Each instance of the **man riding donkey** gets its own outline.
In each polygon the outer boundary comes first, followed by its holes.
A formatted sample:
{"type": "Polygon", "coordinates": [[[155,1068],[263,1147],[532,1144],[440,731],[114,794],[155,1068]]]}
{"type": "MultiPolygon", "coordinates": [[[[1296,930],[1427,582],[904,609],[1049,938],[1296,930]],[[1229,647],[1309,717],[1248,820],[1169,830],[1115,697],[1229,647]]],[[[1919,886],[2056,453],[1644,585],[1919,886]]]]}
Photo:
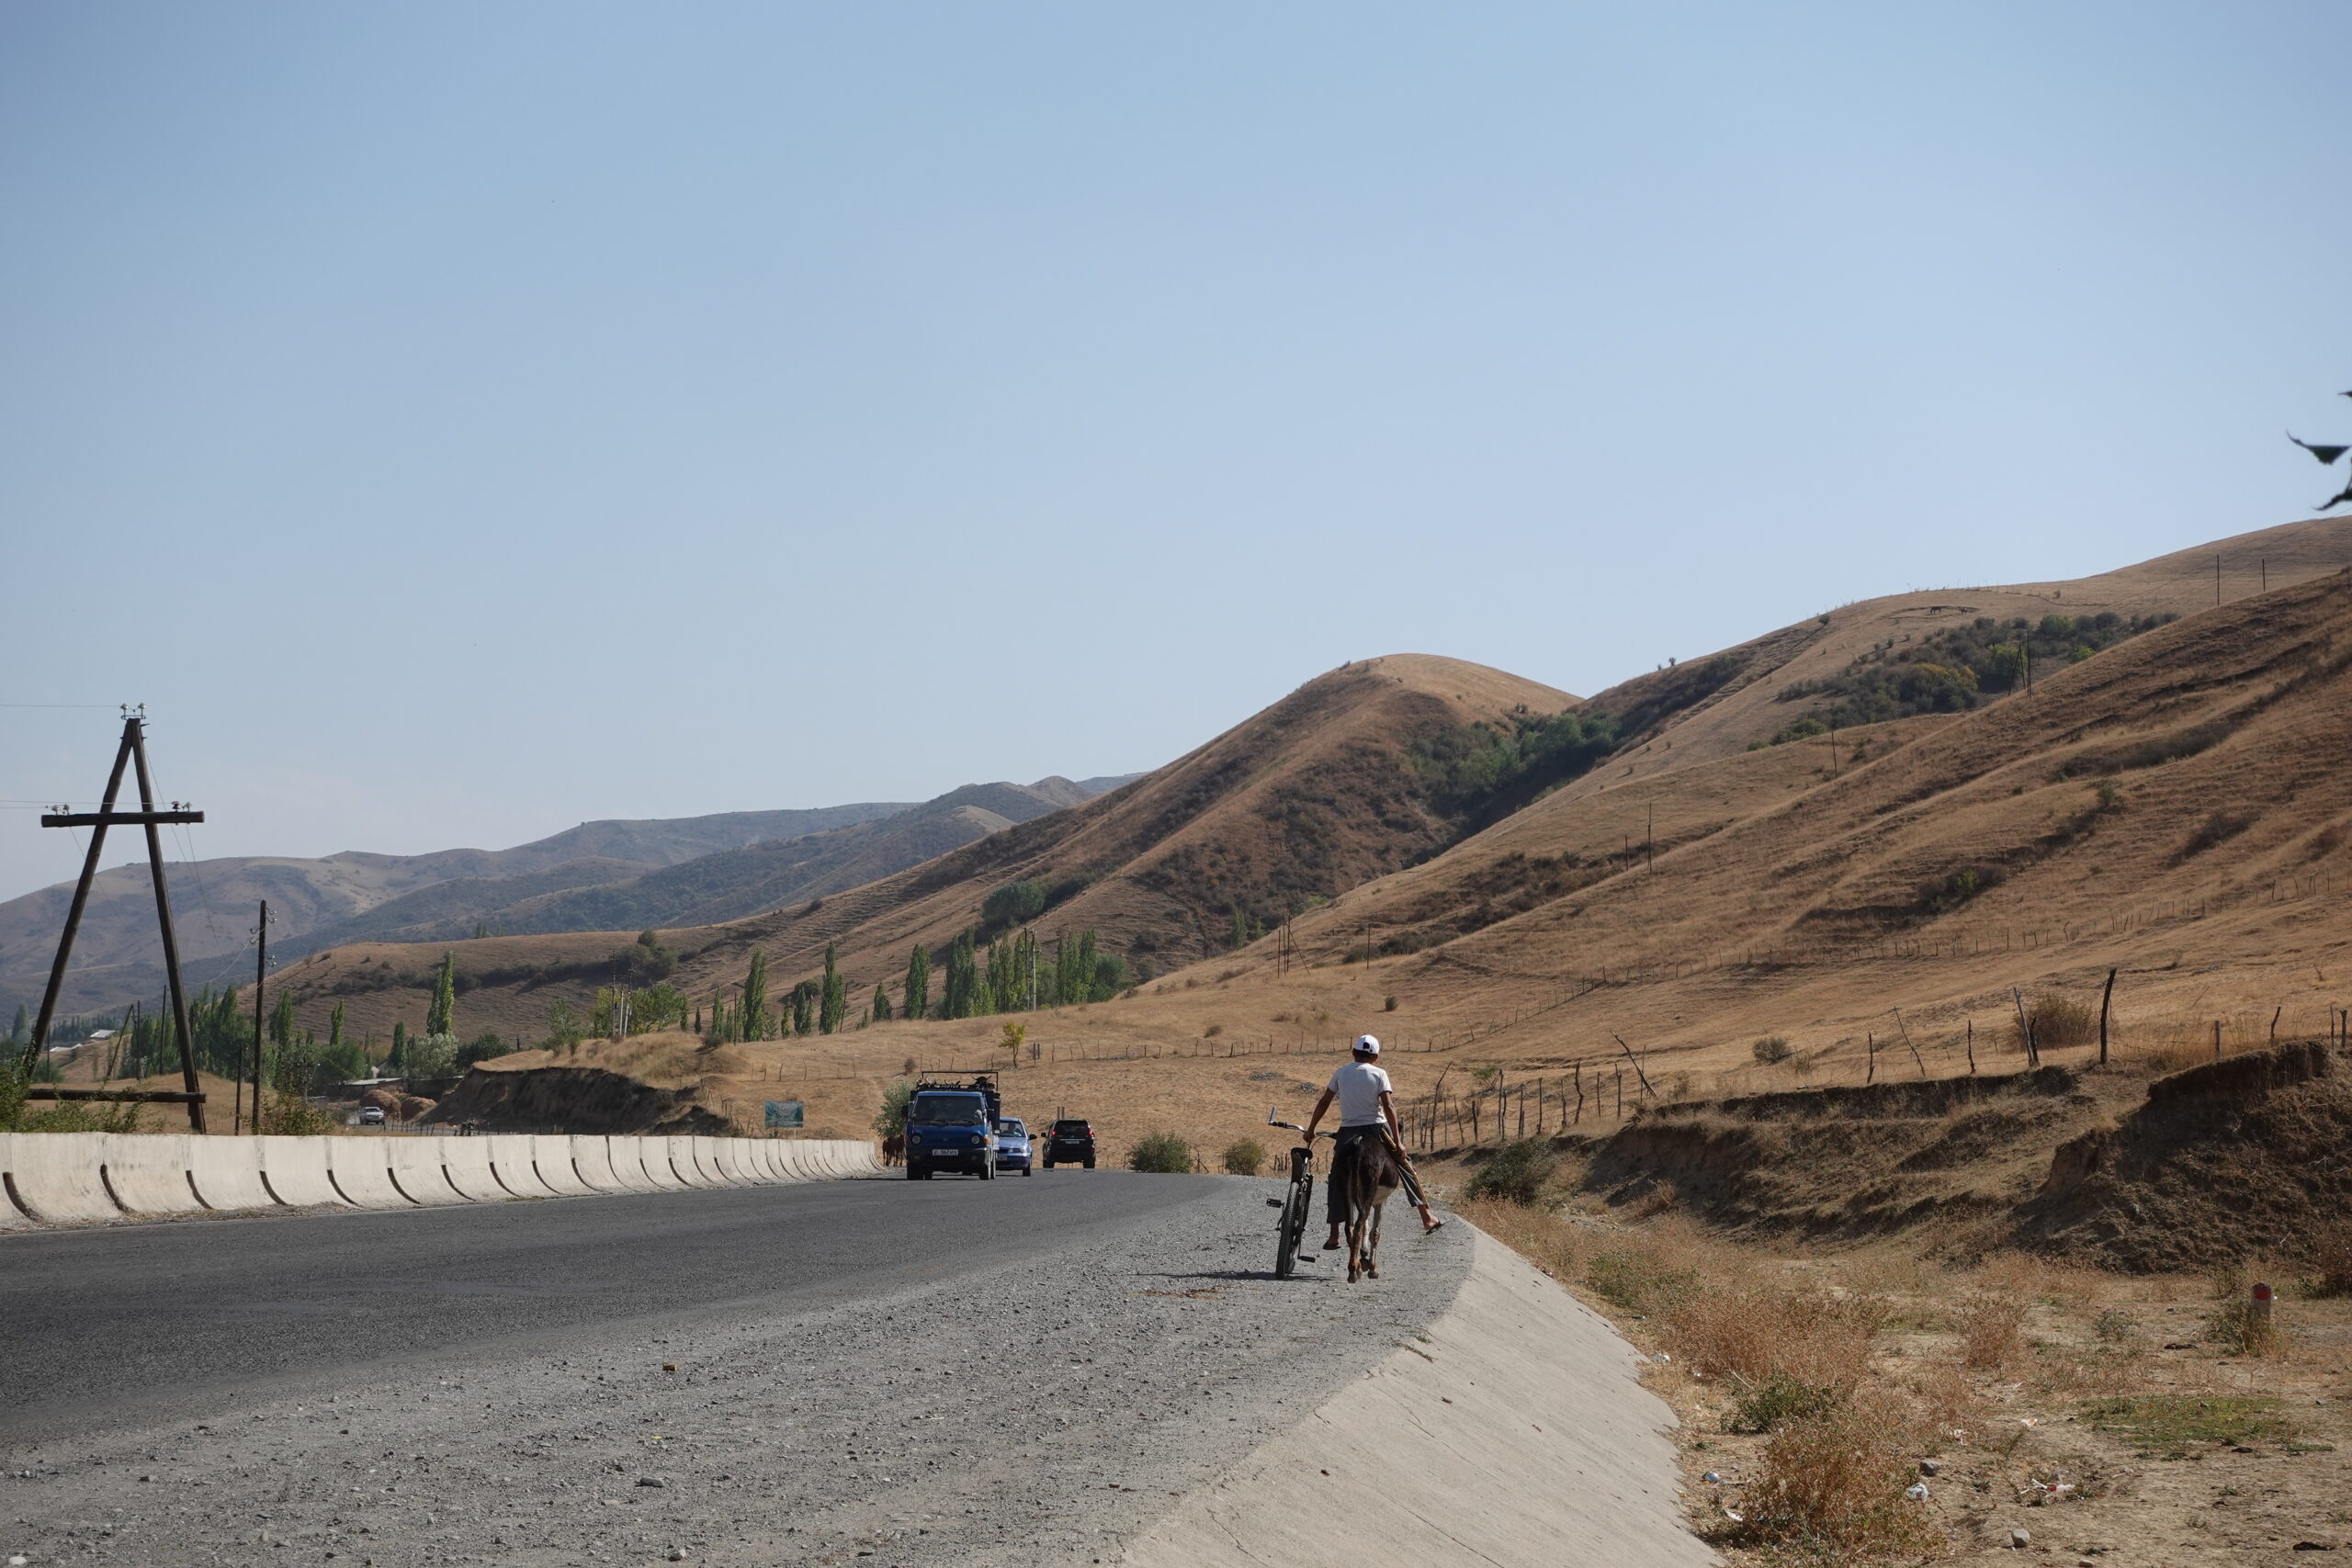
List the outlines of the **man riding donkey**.
{"type": "Polygon", "coordinates": [[[1315,1128],[1336,1100],[1340,1109],[1340,1124],[1327,1190],[1327,1215],[1330,1231],[1323,1250],[1338,1250],[1342,1245],[1340,1232],[1350,1213],[1343,1179],[1352,1175],[1363,1145],[1384,1145],[1421,1219],[1424,1234],[1434,1232],[1444,1223],[1432,1215],[1396,1130],[1399,1124],[1393,1103],[1391,1078],[1376,1063],[1382,1047],[1377,1038],[1366,1033],[1356,1039],[1350,1062],[1336,1069],[1308,1119],[1305,1137],[1311,1146],[1315,1128]]]}

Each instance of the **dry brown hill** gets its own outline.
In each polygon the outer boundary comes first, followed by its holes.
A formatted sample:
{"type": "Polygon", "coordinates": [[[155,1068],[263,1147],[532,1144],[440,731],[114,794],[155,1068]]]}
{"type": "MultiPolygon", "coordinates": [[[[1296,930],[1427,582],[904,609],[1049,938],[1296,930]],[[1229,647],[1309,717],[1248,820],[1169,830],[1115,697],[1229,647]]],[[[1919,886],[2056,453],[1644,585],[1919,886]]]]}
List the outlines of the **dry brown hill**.
{"type": "MultiPolygon", "coordinates": [[[[768,954],[774,987],[814,973],[828,943],[837,943],[854,994],[863,1002],[877,981],[897,982],[916,942],[940,947],[978,920],[982,898],[1006,882],[1035,881],[1053,901],[1043,928],[1099,931],[1107,945],[1157,969],[1225,949],[1236,915],[1264,928],[1290,911],[1438,852],[1461,826],[1436,807],[1407,756],[1416,742],[1523,711],[1556,712],[1577,701],[1566,693],[1460,660],[1401,654],[1351,664],[1320,677],[1176,761],[1096,799],[999,832],[900,874],[783,912],[665,934],[684,960],[673,981],[695,997],[715,996],[741,976],[754,949],[768,954]]],[[[606,933],[486,939],[455,943],[465,998],[463,1029],[537,1035],[556,997],[577,1003],[609,974],[609,956],[629,939],[626,929],[606,933]]],[[[356,1029],[385,1033],[396,1019],[416,1024],[439,949],[360,943],[313,957],[289,973],[306,1024],[341,997],[356,1029]]]]}
{"type": "Polygon", "coordinates": [[[1628,738],[1655,732],[1611,765],[1568,788],[1584,792],[1743,751],[1753,743],[1768,740],[1817,705],[1789,694],[1792,688],[1835,678],[1883,649],[1892,652],[1985,616],[2005,624],[2018,617],[2187,615],[2352,567],[2352,516],[2309,520],[2249,533],[2080,580],[1916,592],[1846,604],[1713,654],[1634,678],[1593,695],[1589,705],[1628,716],[1628,738]]]}

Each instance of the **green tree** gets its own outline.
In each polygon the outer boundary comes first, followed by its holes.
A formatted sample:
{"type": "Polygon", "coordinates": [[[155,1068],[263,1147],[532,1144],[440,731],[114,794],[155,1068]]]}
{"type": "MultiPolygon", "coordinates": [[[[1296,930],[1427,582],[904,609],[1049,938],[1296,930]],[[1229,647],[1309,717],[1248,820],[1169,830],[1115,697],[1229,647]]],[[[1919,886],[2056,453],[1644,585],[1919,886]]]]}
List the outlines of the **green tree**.
{"type": "Polygon", "coordinates": [[[836,945],[829,942],[825,953],[823,975],[820,992],[819,1025],[822,1032],[829,1034],[839,1029],[846,1017],[847,1009],[845,983],[838,969],[836,945]]]}
{"type": "Polygon", "coordinates": [[[1066,931],[1057,941],[1054,970],[1053,1000],[1057,1006],[1094,1000],[1099,964],[1096,933],[1090,928],[1072,940],[1066,931]]]}
{"type": "Polygon", "coordinates": [[[345,1016],[345,1005],[339,999],[331,1010],[328,1046],[332,1050],[344,1044],[345,1016]]]}
{"type": "Polygon", "coordinates": [[[892,1013],[885,985],[877,983],[874,996],[870,1017],[870,1021],[878,1023],[891,1021],[892,1013]]]}
{"type": "Polygon", "coordinates": [[[455,982],[456,975],[454,952],[447,952],[436,975],[432,1000],[428,1008],[424,1032],[429,1036],[448,1035],[454,1033],[455,982]]]}
{"type": "Polygon", "coordinates": [[[902,1000],[902,1016],[919,1020],[928,1016],[930,1010],[929,985],[931,967],[931,954],[927,946],[918,943],[911,950],[902,1000]]]}
{"type": "Polygon", "coordinates": [[[797,983],[789,996],[793,1031],[797,1036],[805,1037],[812,1032],[820,989],[814,980],[804,980],[797,983]]]}
{"type": "Polygon", "coordinates": [[[30,1020],[27,1006],[20,1002],[16,1010],[8,1038],[10,1044],[19,1046],[27,1043],[29,1038],[30,1020]]]}
{"type": "Polygon", "coordinates": [[[752,956],[742,992],[741,1011],[743,1040],[755,1040],[767,1038],[767,965],[763,950],[755,950],[752,956]]]}
{"type": "Polygon", "coordinates": [[[981,980],[972,932],[968,931],[959,933],[948,948],[945,960],[945,975],[942,1016],[952,1021],[978,1015],[986,1010],[981,991],[981,980]]]}
{"type": "Polygon", "coordinates": [[[395,1068],[405,1072],[407,1066],[406,1055],[407,1036],[404,1023],[396,1020],[392,1029],[392,1041],[388,1063],[395,1068]]]}
{"type": "Polygon", "coordinates": [[[270,1018],[267,1032],[270,1043],[282,1049],[291,1045],[294,1038],[294,1010],[289,990],[281,990],[270,1018]]]}
{"type": "Polygon", "coordinates": [[[914,1088],[910,1081],[901,1078],[887,1087],[873,1125],[879,1135],[886,1138],[902,1134],[905,1130],[908,1104],[914,1088]]]}
{"type": "MultiPolygon", "coordinates": [[[[551,1049],[577,1045],[583,1037],[582,1025],[574,1010],[568,1002],[559,998],[551,1004],[549,1010],[549,1032],[547,1044],[551,1049]]],[[[412,1050],[417,1042],[411,1040],[412,1050]]]]}

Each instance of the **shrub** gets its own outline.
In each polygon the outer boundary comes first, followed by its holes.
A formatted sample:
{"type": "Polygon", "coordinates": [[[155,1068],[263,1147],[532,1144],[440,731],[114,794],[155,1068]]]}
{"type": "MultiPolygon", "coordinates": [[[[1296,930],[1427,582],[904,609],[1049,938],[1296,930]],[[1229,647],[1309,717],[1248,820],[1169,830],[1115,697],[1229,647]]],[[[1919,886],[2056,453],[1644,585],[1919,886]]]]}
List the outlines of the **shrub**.
{"type": "Polygon", "coordinates": [[[2286,1335],[2270,1314],[2257,1313],[2254,1301],[2243,1298],[2222,1303],[2209,1320],[2209,1328],[2226,1353],[2261,1358],[2280,1354],[2286,1348],[2286,1335]]]}
{"type": "Polygon", "coordinates": [[[2252,825],[2253,818],[2246,814],[2217,811],[2211,814],[2185,846],[2182,853],[2184,857],[2194,855],[2235,837],[2252,825]]]}
{"type": "MultiPolygon", "coordinates": [[[[2045,992],[2029,1000],[2025,1010],[2036,1045],[2041,1049],[2092,1044],[2098,1038],[2098,1007],[2090,1002],[2045,992]]],[[[2013,1018],[2008,1028],[2011,1043],[2018,1052],[2025,1050],[2025,1040],[2013,1018]]]]}
{"type": "Polygon", "coordinates": [[[1955,1320],[1962,1343],[1963,1364],[1973,1371],[1996,1370],[2007,1364],[2016,1353],[2028,1306],[2021,1298],[2003,1293],[1989,1293],[1970,1298],[1960,1308],[1955,1320]]]}
{"type": "Polygon", "coordinates": [[[1824,1415],[1841,1401],[1839,1390],[1807,1382],[1787,1372],[1775,1372],[1759,1383],[1743,1385],[1726,1419],[1727,1429],[1736,1433],[1770,1433],[1797,1421],[1810,1419],[1824,1415]]]}
{"type": "Polygon", "coordinates": [[[1838,1559],[1923,1551],[1936,1544],[1933,1515],[1904,1494],[1914,1475],[1913,1421],[1890,1393],[1873,1389],[1787,1422],[1763,1446],[1758,1480],[1747,1494],[1748,1529],[1758,1536],[1798,1544],[1838,1559]]]}
{"type": "Polygon", "coordinates": [[[1771,1035],[1758,1039],[1751,1047],[1754,1060],[1762,1066],[1772,1066],[1786,1062],[1795,1054],[1786,1036],[1771,1035]]]}
{"type": "Polygon", "coordinates": [[[1495,1198],[1523,1205],[1535,1204],[1557,1169],[1557,1157],[1544,1141],[1527,1138],[1505,1145],[1492,1155],[1471,1178],[1465,1188],[1465,1195],[1472,1198],[1495,1198]]]}
{"type": "Polygon", "coordinates": [[[1629,1312],[1652,1312],[1672,1307],[1694,1295],[1700,1281],[1695,1271],[1677,1266],[1656,1248],[1635,1246],[1618,1247],[1593,1255],[1586,1266],[1587,1285],[1609,1303],[1629,1312]]]}
{"type": "Polygon", "coordinates": [[[1257,1176],[1266,1165],[1268,1156],[1264,1146],[1256,1140],[1244,1138],[1229,1145],[1221,1156],[1222,1167],[1228,1173],[1242,1176],[1257,1176]]]}
{"type": "Polygon", "coordinates": [[[1138,1172],[1162,1174],[1184,1174],[1193,1170],[1193,1155],[1189,1145],[1179,1135],[1172,1133],[1153,1133],[1138,1140],[1130,1150],[1128,1159],[1129,1168],[1138,1172]]]}
{"type": "Polygon", "coordinates": [[[514,1053],[519,1046],[503,1040],[495,1032],[483,1033],[463,1046],[457,1053],[454,1065],[458,1071],[462,1072],[479,1062],[492,1059],[514,1053]]]}
{"type": "Polygon", "coordinates": [[[910,1081],[900,1079],[887,1087],[873,1123],[876,1134],[886,1138],[904,1134],[908,1105],[914,1087],[910,1081]]]}
{"type": "Polygon", "coordinates": [[[2311,1288],[2312,1294],[2326,1297],[2352,1296],[2352,1224],[2337,1222],[2320,1227],[2313,1233],[2312,1246],[2312,1277],[2311,1288]]]}
{"type": "Polygon", "coordinates": [[[1046,890],[1035,881],[1019,880],[999,886],[985,897],[981,906],[982,921],[986,927],[1000,929],[1033,919],[1045,911],[1047,906],[1046,890]]]}

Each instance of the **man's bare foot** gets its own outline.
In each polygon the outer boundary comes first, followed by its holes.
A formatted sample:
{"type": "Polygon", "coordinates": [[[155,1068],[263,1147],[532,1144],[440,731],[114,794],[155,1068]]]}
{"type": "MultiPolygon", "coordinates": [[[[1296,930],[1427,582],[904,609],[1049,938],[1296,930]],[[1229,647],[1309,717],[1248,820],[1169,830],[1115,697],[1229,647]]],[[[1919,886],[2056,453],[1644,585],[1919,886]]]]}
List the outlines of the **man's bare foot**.
{"type": "Polygon", "coordinates": [[[1343,1244],[1339,1234],[1335,1229],[1323,1245],[1323,1250],[1338,1250],[1343,1244]]]}
{"type": "Polygon", "coordinates": [[[1427,1211],[1423,1209],[1420,1213],[1424,1234],[1430,1234],[1442,1227],[1445,1222],[1436,1219],[1427,1211]]]}

